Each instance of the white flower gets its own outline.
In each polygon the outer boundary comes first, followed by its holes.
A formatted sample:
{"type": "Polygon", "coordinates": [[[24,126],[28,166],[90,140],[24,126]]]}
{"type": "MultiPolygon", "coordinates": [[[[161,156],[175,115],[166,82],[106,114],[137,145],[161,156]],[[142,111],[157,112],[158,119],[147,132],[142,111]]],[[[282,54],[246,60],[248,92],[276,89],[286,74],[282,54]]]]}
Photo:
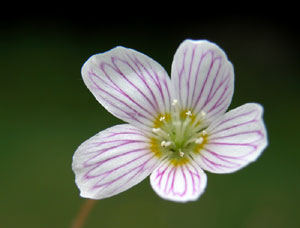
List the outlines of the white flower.
{"type": "Polygon", "coordinates": [[[216,45],[207,41],[185,40],[176,51],[172,65],[171,80],[168,76],[164,68],[152,59],[134,50],[121,47],[117,47],[105,53],[92,56],[84,65],[82,69],[82,75],[86,85],[100,103],[113,115],[128,123],[115,126],[100,132],[80,145],[74,155],[72,167],[76,176],[76,183],[79,187],[81,196],[94,199],[102,199],[115,195],[128,189],[140,182],[149,175],[151,184],[155,192],[161,197],[168,200],[183,202],[198,199],[206,187],[207,179],[204,170],[214,173],[229,173],[237,171],[257,159],[267,144],[266,131],[262,118],[263,107],[258,104],[249,103],[225,113],[231,101],[234,88],[234,77],[233,66],[228,60],[225,53],[216,45]]]}

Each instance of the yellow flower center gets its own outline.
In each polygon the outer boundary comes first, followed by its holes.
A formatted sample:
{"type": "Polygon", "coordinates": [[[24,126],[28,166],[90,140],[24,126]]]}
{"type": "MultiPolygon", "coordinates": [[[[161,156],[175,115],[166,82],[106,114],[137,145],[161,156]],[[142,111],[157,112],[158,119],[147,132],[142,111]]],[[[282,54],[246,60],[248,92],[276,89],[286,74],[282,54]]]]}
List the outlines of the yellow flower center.
{"type": "Polygon", "coordinates": [[[176,100],[174,100],[172,104],[172,109],[171,113],[167,113],[158,115],[154,122],[152,131],[154,136],[151,139],[151,149],[155,154],[155,155],[160,157],[162,156],[167,157],[176,165],[186,163],[192,155],[193,153],[195,154],[199,153],[207,141],[207,137],[206,126],[204,119],[206,113],[202,111],[196,115],[192,110],[180,110],[176,100]]]}

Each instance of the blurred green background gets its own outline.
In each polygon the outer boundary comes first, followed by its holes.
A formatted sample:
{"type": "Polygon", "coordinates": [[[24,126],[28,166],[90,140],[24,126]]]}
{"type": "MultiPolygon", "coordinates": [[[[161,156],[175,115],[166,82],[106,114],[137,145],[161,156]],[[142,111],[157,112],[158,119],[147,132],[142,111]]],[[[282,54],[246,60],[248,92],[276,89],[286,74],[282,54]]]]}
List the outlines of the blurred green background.
{"type": "Polygon", "coordinates": [[[239,172],[228,175],[208,174],[208,185],[205,193],[198,201],[185,204],[178,204],[160,199],[151,188],[148,178],[130,190],[111,198],[99,201],[91,213],[84,227],[88,228],[97,227],[108,228],[125,227],[163,228],[202,227],[242,228],[263,227],[277,228],[282,227],[295,228],[300,226],[299,210],[300,200],[300,189],[299,176],[300,172],[299,127],[300,117],[299,96],[300,68],[298,27],[294,27],[287,21],[275,21],[266,17],[243,17],[217,18],[213,20],[196,19],[179,23],[175,21],[145,22],[124,21],[120,23],[106,22],[95,17],[83,20],[61,19],[37,19],[2,21],[0,35],[0,73],[1,77],[0,142],[0,228],[52,228],[69,227],[84,200],[79,195],[71,168],[72,156],[78,145],[101,130],[122,122],[108,113],[94,98],[85,86],[81,78],[80,72],[82,64],[93,54],[106,51],[117,45],[129,47],[144,53],[161,63],[170,74],[172,59],[178,45],[186,38],[207,39],[217,43],[224,49],[235,68],[235,92],[230,109],[251,101],[261,103],[265,108],[264,118],[268,130],[269,146],[257,161],[239,172]]]}

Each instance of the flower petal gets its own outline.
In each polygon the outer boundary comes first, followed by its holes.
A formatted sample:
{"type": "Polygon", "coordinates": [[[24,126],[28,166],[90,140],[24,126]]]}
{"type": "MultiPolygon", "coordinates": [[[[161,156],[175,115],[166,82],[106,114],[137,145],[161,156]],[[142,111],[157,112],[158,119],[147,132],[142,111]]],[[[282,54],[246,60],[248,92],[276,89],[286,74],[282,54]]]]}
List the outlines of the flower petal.
{"type": "Polygon", "coordinates": [[[101,104],[110,112],[117,117],[123,120],[141,128],[148,129],[153,127],[153,121],[159,114],[163,114],[170,111],[171,98],[173,91],[171,87],[170,79],[162,66],[149,57],[134,50],[125,48],[119,46],[107,52],[90,57],[84,65],[82,69],[82,75],[86,85],[101,104]]]}
{"type": "Polygon", "coordinates": [[[228,60],[223,50],[213,43],[203,40],[199,41],[185,40],[176,51],[172,65],[172,73],[171,75],[172,83],[174,83],[175,93],[181,106],[185,110],[191,110],[196,114],[202,111],[207,114],[206,118],[210,123],[212,119],[218,117],[226,111],[231,102],[234,88],[234,77],[233,66],[228,60]]]}
{"type": "Polygon", "coordinates": [[[151,185],[154,190],[158,195],[164,199],[173,201],[182,202],[192,201],[197,200],[202,193],[203,193],[206,186],[207,180],[206,174],[203,171],[193,160],[188,161],[181,164],[175,164],[171,160],[166,159],[153,171],[150,177],[151,185]]]}
{"type": "Polygon", "coordinates": [[[261,105],[253,103],[248,103],[230,111],[210,125],[207,129],[208,139],[207,137],[207,142],[201,152],[201,155],[196,157],[197,163],[205,170],[215,173],[230,173],[238,170],[249,164],[251,162],[255,161],[265,148],[267,145],[267,133],[262,119],[263,109],[261,105]]]}
{"type": "Polygon", "coordinates": [[[127,124],[123,124],[112,127],[102,131],[79,146],[74,155],[72,167],[76,177],[76,183],[80,190],[80,195],[87,198],[98,199],[106,198],[117,194],[126,190],[140,182],[149,175],[159,161],[155,154],[149,149],[149,141],[139,129],[127,124]]]}

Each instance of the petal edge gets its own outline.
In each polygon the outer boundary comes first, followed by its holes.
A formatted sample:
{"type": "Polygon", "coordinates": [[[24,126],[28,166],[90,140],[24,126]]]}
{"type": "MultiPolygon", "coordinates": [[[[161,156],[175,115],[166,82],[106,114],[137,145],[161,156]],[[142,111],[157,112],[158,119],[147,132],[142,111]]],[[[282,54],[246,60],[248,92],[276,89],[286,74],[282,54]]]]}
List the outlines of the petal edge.
{"type": "Polygon", "coordinates": [[[181,106],[185,110],[191,110],[196,114],[202,111],[206,113],[206,118],[208,122],[223,114],[224,114],[231,102],[234,89],[234,73],[233,66],[222,49],[217,45],[211,42],[204,40],[185,40],[176,51],[172,65],[172,72],[171,77],[173,85],[178,96],[178,100],[181,106]]]}
{"type": "Polygon", "coordinates": [[[75,174],[75,182],[80,190],[80,194],[82,197],[94,199],[101,199],[113,196],[130,188],[143,180],[152,172],[159,160],[151,150],[150,152],[148,139],[139,129],[127,124],[113,126],[103,131],[81,144],[74,154],[73,159],[72,168],[75,174]]]}
{"type": "Polygon", "coordinates": [[[235,109],[231,110],[210,125],[207,130],[208,134],[208,141],[201,152],[200,156],[195,157],[199,165],[204,169],[213,173],[232,173],[246,166],[257,159],[261,154],[268,144],[267,133],[262,117],[263,113],[263,108],[261,105],[254,103],[247,103],[235,109]]]}
{"type": "Polygon", "coordinates": [[[99,102],[111,113],[124,121],[146,130],[152,127],[153,121],[159,114],[163,114],[170,110],[172,89],[169,76],[161,65],[149,57],[135,50],[119,46],[104,53],[93,55],[84,64],[81,71],[84,82],[88,88],[99,102]]]}
{"type": "Polygon", "coordinates": [[[172,201],[181,202],[193,201],[197,200],[204,191],[206,186],[207,180],[206,174],[203,171],[193,160],[190,160],[181,164],[175,164],[167,159],[162,162],[152,173],[150,176],[150,182],[153,189],[161,198],[172,201]]]}

